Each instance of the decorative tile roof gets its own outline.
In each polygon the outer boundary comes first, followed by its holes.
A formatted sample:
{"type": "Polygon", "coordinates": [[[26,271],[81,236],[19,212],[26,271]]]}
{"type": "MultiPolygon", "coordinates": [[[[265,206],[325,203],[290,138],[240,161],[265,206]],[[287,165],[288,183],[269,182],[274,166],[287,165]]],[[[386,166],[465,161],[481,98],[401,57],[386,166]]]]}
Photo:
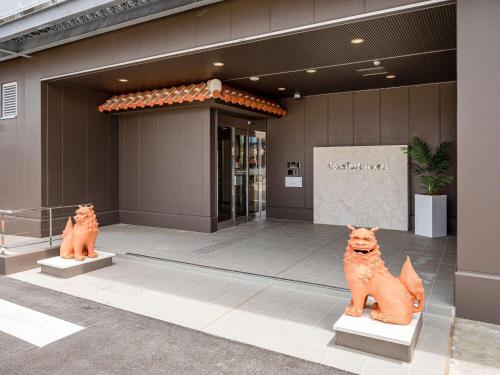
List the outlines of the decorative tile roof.
{"type": "Polygon", "coordinates": [[[218,79],[213,79],[206,82],[197,83],[147,91],[131,93],[127,94],[115,95],[110,98],[104,103],[97,108],[101,112],[109,112],[170,105],[177,103],[191,102],[196,101],[201,102],[211,99],[219,99],[225,102],[242,106],[247,108],[269,113],[278,116],[284,116],[288,113],[282,108],[276,102],[224,85],[218,79]]]}

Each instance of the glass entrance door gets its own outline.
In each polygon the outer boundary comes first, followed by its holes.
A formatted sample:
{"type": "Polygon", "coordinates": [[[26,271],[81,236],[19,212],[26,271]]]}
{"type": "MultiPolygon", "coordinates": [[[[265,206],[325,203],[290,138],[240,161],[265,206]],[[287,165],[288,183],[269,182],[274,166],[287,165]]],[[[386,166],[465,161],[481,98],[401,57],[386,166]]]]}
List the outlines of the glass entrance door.
{"type": "Polygon", "coordinates": [[[235,129],[234,148],[234,201],[235,219],[236,223],[248,220],[247,213],[248,215],[248,139],[247,132],[239,129],[235,129]]]}
{"type": "Polygon", "coordinates": [[[217,152],[218,162],[218,220],[220,229],[256,218],[262,217],[265,210],[265,133],[219,126],[218,131],[218,148],[217,152]]]}

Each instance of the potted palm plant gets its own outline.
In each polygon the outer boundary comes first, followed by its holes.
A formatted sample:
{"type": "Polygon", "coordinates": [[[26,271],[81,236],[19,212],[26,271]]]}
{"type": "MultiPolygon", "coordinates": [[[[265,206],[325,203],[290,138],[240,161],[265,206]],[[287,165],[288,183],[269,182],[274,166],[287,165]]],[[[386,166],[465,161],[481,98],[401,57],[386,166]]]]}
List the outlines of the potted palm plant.
{"type": "Polygon", "coordinates": [[[415,194],[415,234],[430,237],[438,237],[447,235],[447,196],[442,194],[442,189],[453,181],[453,177],[445,174],[450,165],[450,155],[452,148],[452,142],[442,142],[432,153],[427,143],[418,137],[414,137],[410,142],[407,151],[413,165],[413,170],[418,177],[420,182],[425,189],[425,193],[421,194],[415,194]]]}

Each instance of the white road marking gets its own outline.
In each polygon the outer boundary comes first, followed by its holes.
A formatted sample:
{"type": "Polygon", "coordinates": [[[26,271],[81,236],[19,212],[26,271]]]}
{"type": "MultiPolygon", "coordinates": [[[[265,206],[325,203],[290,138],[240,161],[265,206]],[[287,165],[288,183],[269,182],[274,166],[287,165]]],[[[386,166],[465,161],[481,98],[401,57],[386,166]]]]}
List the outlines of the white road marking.
{"type": "Polygon", "coordinates": [[[1,331],[37,346],[42,347],[84,329],[84,327],[65,321],[43,313],[0,299],[0,331],[1,331]]]}

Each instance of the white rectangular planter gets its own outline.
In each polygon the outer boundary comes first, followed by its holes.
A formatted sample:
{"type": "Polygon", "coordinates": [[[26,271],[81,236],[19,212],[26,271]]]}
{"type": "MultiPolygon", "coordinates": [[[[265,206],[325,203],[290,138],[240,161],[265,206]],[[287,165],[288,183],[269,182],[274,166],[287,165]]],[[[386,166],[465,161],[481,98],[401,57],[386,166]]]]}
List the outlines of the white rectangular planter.
{"type": "Polygon", "coordinates": [[[417,235],[431,237],[441,237],[447,235],[447,195],[434,195],[436,196],[415,194],[415,234],[417,235]]]}

